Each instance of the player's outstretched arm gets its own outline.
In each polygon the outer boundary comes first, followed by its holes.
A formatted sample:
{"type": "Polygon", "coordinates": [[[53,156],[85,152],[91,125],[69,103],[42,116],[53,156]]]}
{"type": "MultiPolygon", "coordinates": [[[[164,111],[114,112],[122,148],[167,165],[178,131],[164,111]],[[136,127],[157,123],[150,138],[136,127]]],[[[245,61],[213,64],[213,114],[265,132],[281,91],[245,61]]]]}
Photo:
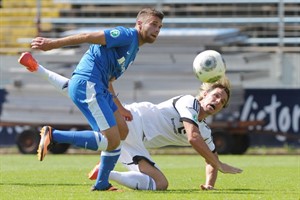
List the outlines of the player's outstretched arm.
{"type": "Polygon", "coordinates": [[[224,163],[221,162],[221,164],[219,170],[220,172],[224,173],[228,173],[233,174],[242,173],[243,170],[232,166],[228,164],[224,163]]]}
{"type": "Polygon", "coordinates": [[[84,43],[97,44],[105,45],[106,43],[104,32],[105,31],[96,31],[98,32],[84,33],[78,34],[61,38],[53,39],[41,37],[34,38],[31,43],[31,48],[33,49],[37,49],[41,50],[46,51],[59,48],[66,46],[69,46],[76,45],[84,43]]]}
{"type": "Polygon", "coordinates": [[[192,146],[206,161],[208,163],[223,173],[229,173],[234,174],[243,172],[242,171],[242,170],[221,162],[210,150],[207,145],[204,141],[200,134],[198,127],[197,127],[193,124],[189,122],[184,121],[183,124],[187,134],[188,140],[189,142],[192,146]]]}
{"type": "MultiPolygon", "coordinates": [[[[205,170],[206,176],[205,184],[200,185],[200,188],[203,190],[211,190],[215,189],[214,187],[216,182],[218,173],[218,169],[214,167],[208,163],[206,161],[206,166],[205,170]]],[[[215,157],[218,158],[218,157],[217,153],[214,153],[215,157]]]]}
{"type": "MultiPolygon", "coordinates": [[[[218,169],[209,164],[210,163],[206,163],[206,180],[205,184],[200,185],[200,188],[203,190],[212,190],[216,189],[214,187],[217,179],[218,169]]],[[[234,174],[243,172],[242,171],[242,170],[238,168],[230,166],[230,165],[223,163],[221,163],[221,167],[224,167],[224,169],[219,169],[221,172],[225,173],[229,173],[234,174]]],[[[217,153],[215,153],[216,158],[219,159],[217,153]]]]}
{"type": "Polygon", "coordinates": [[[221,163],[211,151],[201,136],[198,128],[193,124],[189,122],[183,121],[183,124],[186,131],[188,140],[191,145],[206,161],[208,163],[217,169],[219,169],[221,164],[221,163]]]}

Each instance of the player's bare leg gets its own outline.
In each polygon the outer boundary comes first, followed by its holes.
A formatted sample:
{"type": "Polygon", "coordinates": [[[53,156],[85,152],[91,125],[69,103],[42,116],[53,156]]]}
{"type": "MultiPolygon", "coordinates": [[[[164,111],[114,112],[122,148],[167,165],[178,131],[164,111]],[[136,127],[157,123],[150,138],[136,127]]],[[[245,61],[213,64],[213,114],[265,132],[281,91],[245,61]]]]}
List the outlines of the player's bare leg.
{"type": "MultiPolygon", "coordinates": [[[[113,180],[120,184],[130,188],[132,189],[145,190],[166,190],[168,187],[168,182],[166,178],[162,172],[144,159],[141,159],[138,163],[141,172],[136,171],[120,172],[115,171],[111,171],[109,178],[111,180],[113,180]]],[[[89,172],[88,177],[91,180],[95,180],[97,177],[99,169],[99,163],[89,172]]]]}
{"type": "Polygon", "coordinates": [[[156,190],[166,190],[168,187],[168,183],[167,179],[163,173],[157,168],[152,165],[147,161],[145,159],[141,159],[138,163],[139,168],[141,172],[151,177],[152,177],[155,182],[156,186],[156,190]]]}

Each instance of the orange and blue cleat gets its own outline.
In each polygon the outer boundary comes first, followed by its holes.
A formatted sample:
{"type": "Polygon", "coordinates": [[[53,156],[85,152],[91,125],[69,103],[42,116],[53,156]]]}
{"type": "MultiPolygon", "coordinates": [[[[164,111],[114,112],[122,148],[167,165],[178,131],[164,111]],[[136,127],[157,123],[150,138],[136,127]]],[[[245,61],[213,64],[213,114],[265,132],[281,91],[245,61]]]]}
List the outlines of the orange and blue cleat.
{"type": "Polygon", "coordinates": [[[28,70],[31,72],[33,72],[37,71],[39,63],[38,65],[38,63],[29,52],[23,52],[18,61],[20,64],[24,65],[27,69],[28,70]]]}

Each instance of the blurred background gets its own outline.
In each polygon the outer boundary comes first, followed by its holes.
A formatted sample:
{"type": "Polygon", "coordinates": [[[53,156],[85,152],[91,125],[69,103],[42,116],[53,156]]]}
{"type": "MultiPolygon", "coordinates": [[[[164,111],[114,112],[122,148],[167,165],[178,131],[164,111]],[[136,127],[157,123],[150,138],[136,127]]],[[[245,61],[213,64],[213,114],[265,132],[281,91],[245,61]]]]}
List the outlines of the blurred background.
{"type": "MultiPolygon", "coordinates": [[[[154,44],[142,46],[134,63],[124,75],[114,84],[120,100],[126,103],[146,101],[158,103],[174,96],[182,94],[196,95],[200,83],[192,73],[192,63],[195,56],[203,50],[211,49],[219,51],[223,56],[227,65],[227,73],[232,83],[232,96],[230,106],[217,115],[207,119],[211,126],[218,151],[222,154],[243,154],[254,148],[285,147],[299,150],[300,140],[300,0],[142,0],[30,0],[0,0],[0,14],[1,18],[0,41],[0,148],[2,152],[11,147],[22,153],[35,153],[39,140],[39,128],[44,125],[50,125],[63,129],[84,129],[89,128],[82,115],[68,98],[59,93],[44,80],[30,73],[17,62],[21,52],[31,51],[40,63],[51,70],[69,77],[82,55],[88,48],[87,44],[54,50],[48,52],[32,51],[30,47],[30,41],[37,36],[56,38],[87,31],[95,31],[120,25],[134,28],[137,12],[144,7],[156,7],[165,13],[164,25],[158,38],[154,44]]],[[[51,153],[66,153],[73,147],[63,144],[55,147],[51,153]]]]}

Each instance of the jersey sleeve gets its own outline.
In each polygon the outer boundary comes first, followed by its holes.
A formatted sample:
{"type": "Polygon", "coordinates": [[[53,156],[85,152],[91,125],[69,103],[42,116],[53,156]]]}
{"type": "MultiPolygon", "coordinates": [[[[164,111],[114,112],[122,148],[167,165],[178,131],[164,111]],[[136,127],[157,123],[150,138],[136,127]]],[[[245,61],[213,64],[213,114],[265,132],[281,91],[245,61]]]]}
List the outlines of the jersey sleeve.
{"type": "Polygon", "coordinates": [[[200,104],[198,100],[192,96],[190,95],[184,95],[174,100],[173,104],[180,116],[180,120],[192,123],[196,126],[198,127],[198,116],[200,109],[200,104]]]}
{"type": "Polygon", "coordinates": [[[134,32],[132,32],[136,29],[132,29],[119,26],[112,29],[108,29],[104,30],[104,32],[106,40],[106,44],[107,48],[110,48],[123,46],[130,45],[134,39],[134,32]]]}

